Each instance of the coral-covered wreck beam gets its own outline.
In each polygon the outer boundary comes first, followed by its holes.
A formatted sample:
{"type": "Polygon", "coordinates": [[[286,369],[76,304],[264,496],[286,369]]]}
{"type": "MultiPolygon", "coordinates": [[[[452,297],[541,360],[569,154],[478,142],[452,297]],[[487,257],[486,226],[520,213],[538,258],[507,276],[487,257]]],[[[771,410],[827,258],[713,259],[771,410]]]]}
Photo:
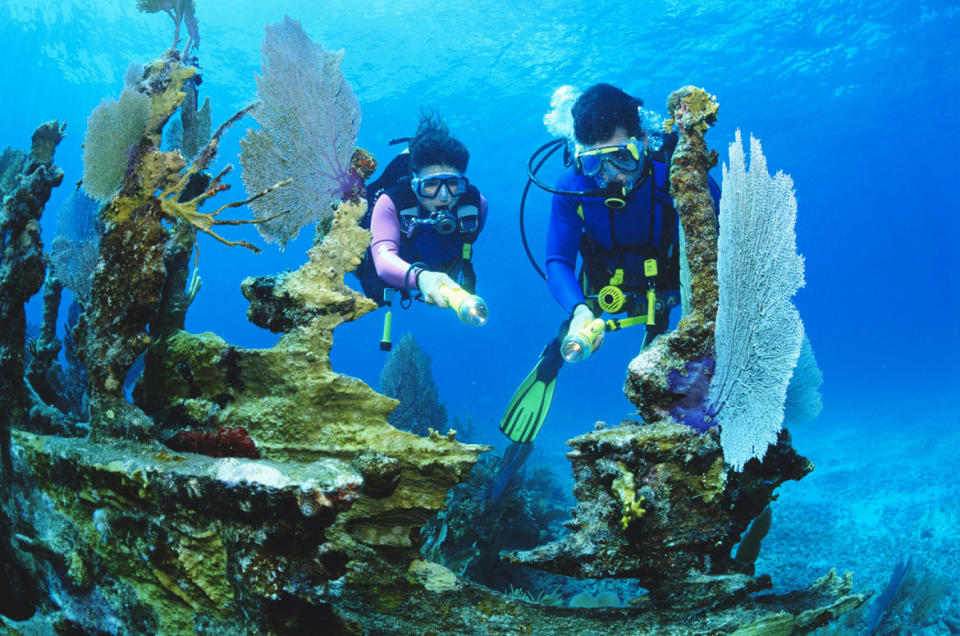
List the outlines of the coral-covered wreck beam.
{"type": "Polygon", "coordinates": [[[0,463],[5,473],[9,447],[9,432],[11,425],[21,423],[25,419],[24,396],[24,346],[26,323],[24,303],[39,291],[44,279],[45,267],[39,221],[52,189],[62,182],[64,172],[52,164],[55,149],[64,136],[64,127],[54,120],[39,126],[33,134],[31,154],[14,151],[3,152],[3,173],[18,176],[0,183],[0,196],[3,202],[0,211],[0,325],[4,326],[0,332],[0,454],[0,463]]]}
{"type": "Polygon", "coordinates": [[[631,362],[625,386],[627,397],[634,403],[645,422],[652,422],[670,417],[701,432],[712,427],[712,419],[702,406],[713,367],[715,322],[718,304],[717,273],[717,224],[714,203],[708,185],[708,171],[717,164],[717,153],[707,148],[704,136],[709,126],[716,122],[718,107],[715,98],[699,87],[685,86],[672,93],[667,100],[671,117],[666,124],[668,131],[677,126],[680,140],[673,154],[670,172],[672,196],[681,219],[687,263],[691,276],[690,312],[682,318],[676,330],[659,338],[631,362]]]}
{"type": "Polygon", "coordinates": [[[717,267],[717,229],[714,203],[708,187],[708,171],[717,165],[718,158],[717,151],[707,149],[705,134],[717,119],[718,104],[714,98],[701,88],[686,86],[672,92],[668,99],[668,107],[671,117],[666,124],[668,131],[675,125],[679,134],[679,141],[673,154],[670,173],[671,193],[682,223],[686,241],[686,249],[691,279],[691,315],[687,320],[699,322],[712,331],[712,323],[716,315],[718,293],[716,281],[717,267]]]}

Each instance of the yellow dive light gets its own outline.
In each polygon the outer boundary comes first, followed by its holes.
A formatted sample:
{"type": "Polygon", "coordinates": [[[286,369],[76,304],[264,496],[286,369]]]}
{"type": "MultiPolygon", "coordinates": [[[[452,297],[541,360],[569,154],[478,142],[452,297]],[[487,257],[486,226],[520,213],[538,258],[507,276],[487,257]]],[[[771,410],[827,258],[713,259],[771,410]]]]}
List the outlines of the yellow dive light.
{"type": "Polygon", "coordinates": [[[563,340],[561,346],[561,353],[565,361],[572,363],[576,363],[586,359],[596,348],[598,339],[605,331],[605,322],[597,317],[576,333],[569,333],[563,340]]]}
{"type": "Polygon", "coordinates": [[[453,287],[441,284],[439,290],[449,307],[453,308],[462,322],[468,325],[480,327],[488,321],[488,309],[484,301],[481,297],[471,294],[459,286],[453,287]]]}

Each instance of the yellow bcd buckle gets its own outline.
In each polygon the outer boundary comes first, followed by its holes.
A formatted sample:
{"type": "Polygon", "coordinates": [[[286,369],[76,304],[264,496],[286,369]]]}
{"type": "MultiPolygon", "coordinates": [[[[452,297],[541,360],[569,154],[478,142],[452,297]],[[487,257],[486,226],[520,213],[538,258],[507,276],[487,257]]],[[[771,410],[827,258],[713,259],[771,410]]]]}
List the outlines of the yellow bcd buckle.
{"type": "Polygon", "coordinates": [[[658,273],[657,268],[657,263],[656,259],[651,258],[644,261],[644,275],[648,278],[656,277],[658,273]]]}

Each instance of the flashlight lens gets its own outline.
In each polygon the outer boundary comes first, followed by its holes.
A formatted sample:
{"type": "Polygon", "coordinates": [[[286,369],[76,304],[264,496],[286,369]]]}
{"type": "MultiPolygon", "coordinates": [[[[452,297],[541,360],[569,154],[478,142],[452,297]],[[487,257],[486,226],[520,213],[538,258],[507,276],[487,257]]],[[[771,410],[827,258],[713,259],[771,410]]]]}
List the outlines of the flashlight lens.
{"type": "Polygon", "coordinates": [[[464,323],[470,326],[482,326],[488,321],[488,309],[484,302],[478,296],[471,296],[463,301],[458,311],[459,316],[464,323]]]}
{"type": "Polygon", "coordinates": [[[583,358],[584,350],[582,344],[575,339],[568,339],[563,343],[561,352],[565,361],[569,363],[577,363],[583,358]]]}

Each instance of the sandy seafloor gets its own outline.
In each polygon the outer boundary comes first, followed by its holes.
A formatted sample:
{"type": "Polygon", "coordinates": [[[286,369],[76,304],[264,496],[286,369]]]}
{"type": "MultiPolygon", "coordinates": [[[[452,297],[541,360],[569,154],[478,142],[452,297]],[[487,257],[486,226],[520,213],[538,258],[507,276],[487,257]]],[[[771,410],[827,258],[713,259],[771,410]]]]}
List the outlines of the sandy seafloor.
{"type": "MultiPolygon", "coordinates": [[[[794,446],[816,464],[815,470],[801,481],[784,484],[774,505],[773,523],[757,564],[757,572],[770,573],[778,590],[799,588],[831,569],[854,572],[855,590],[882,590],[888,582],[898,560],[912,556],[916,574],[925,574],[948,586],[939,607],[931,615],[960,616],[960,599],[955,582],[960,565],[960,489],[957,454],[960,443],[960,407],[948,397],[905,393],[850,398],[848,403],[826,409],[816,421],[793,430],[794,446]]],[[[918,629],[914,626],[906,633],[950,634],[945,624],[940,622],[918,629]]]]}

